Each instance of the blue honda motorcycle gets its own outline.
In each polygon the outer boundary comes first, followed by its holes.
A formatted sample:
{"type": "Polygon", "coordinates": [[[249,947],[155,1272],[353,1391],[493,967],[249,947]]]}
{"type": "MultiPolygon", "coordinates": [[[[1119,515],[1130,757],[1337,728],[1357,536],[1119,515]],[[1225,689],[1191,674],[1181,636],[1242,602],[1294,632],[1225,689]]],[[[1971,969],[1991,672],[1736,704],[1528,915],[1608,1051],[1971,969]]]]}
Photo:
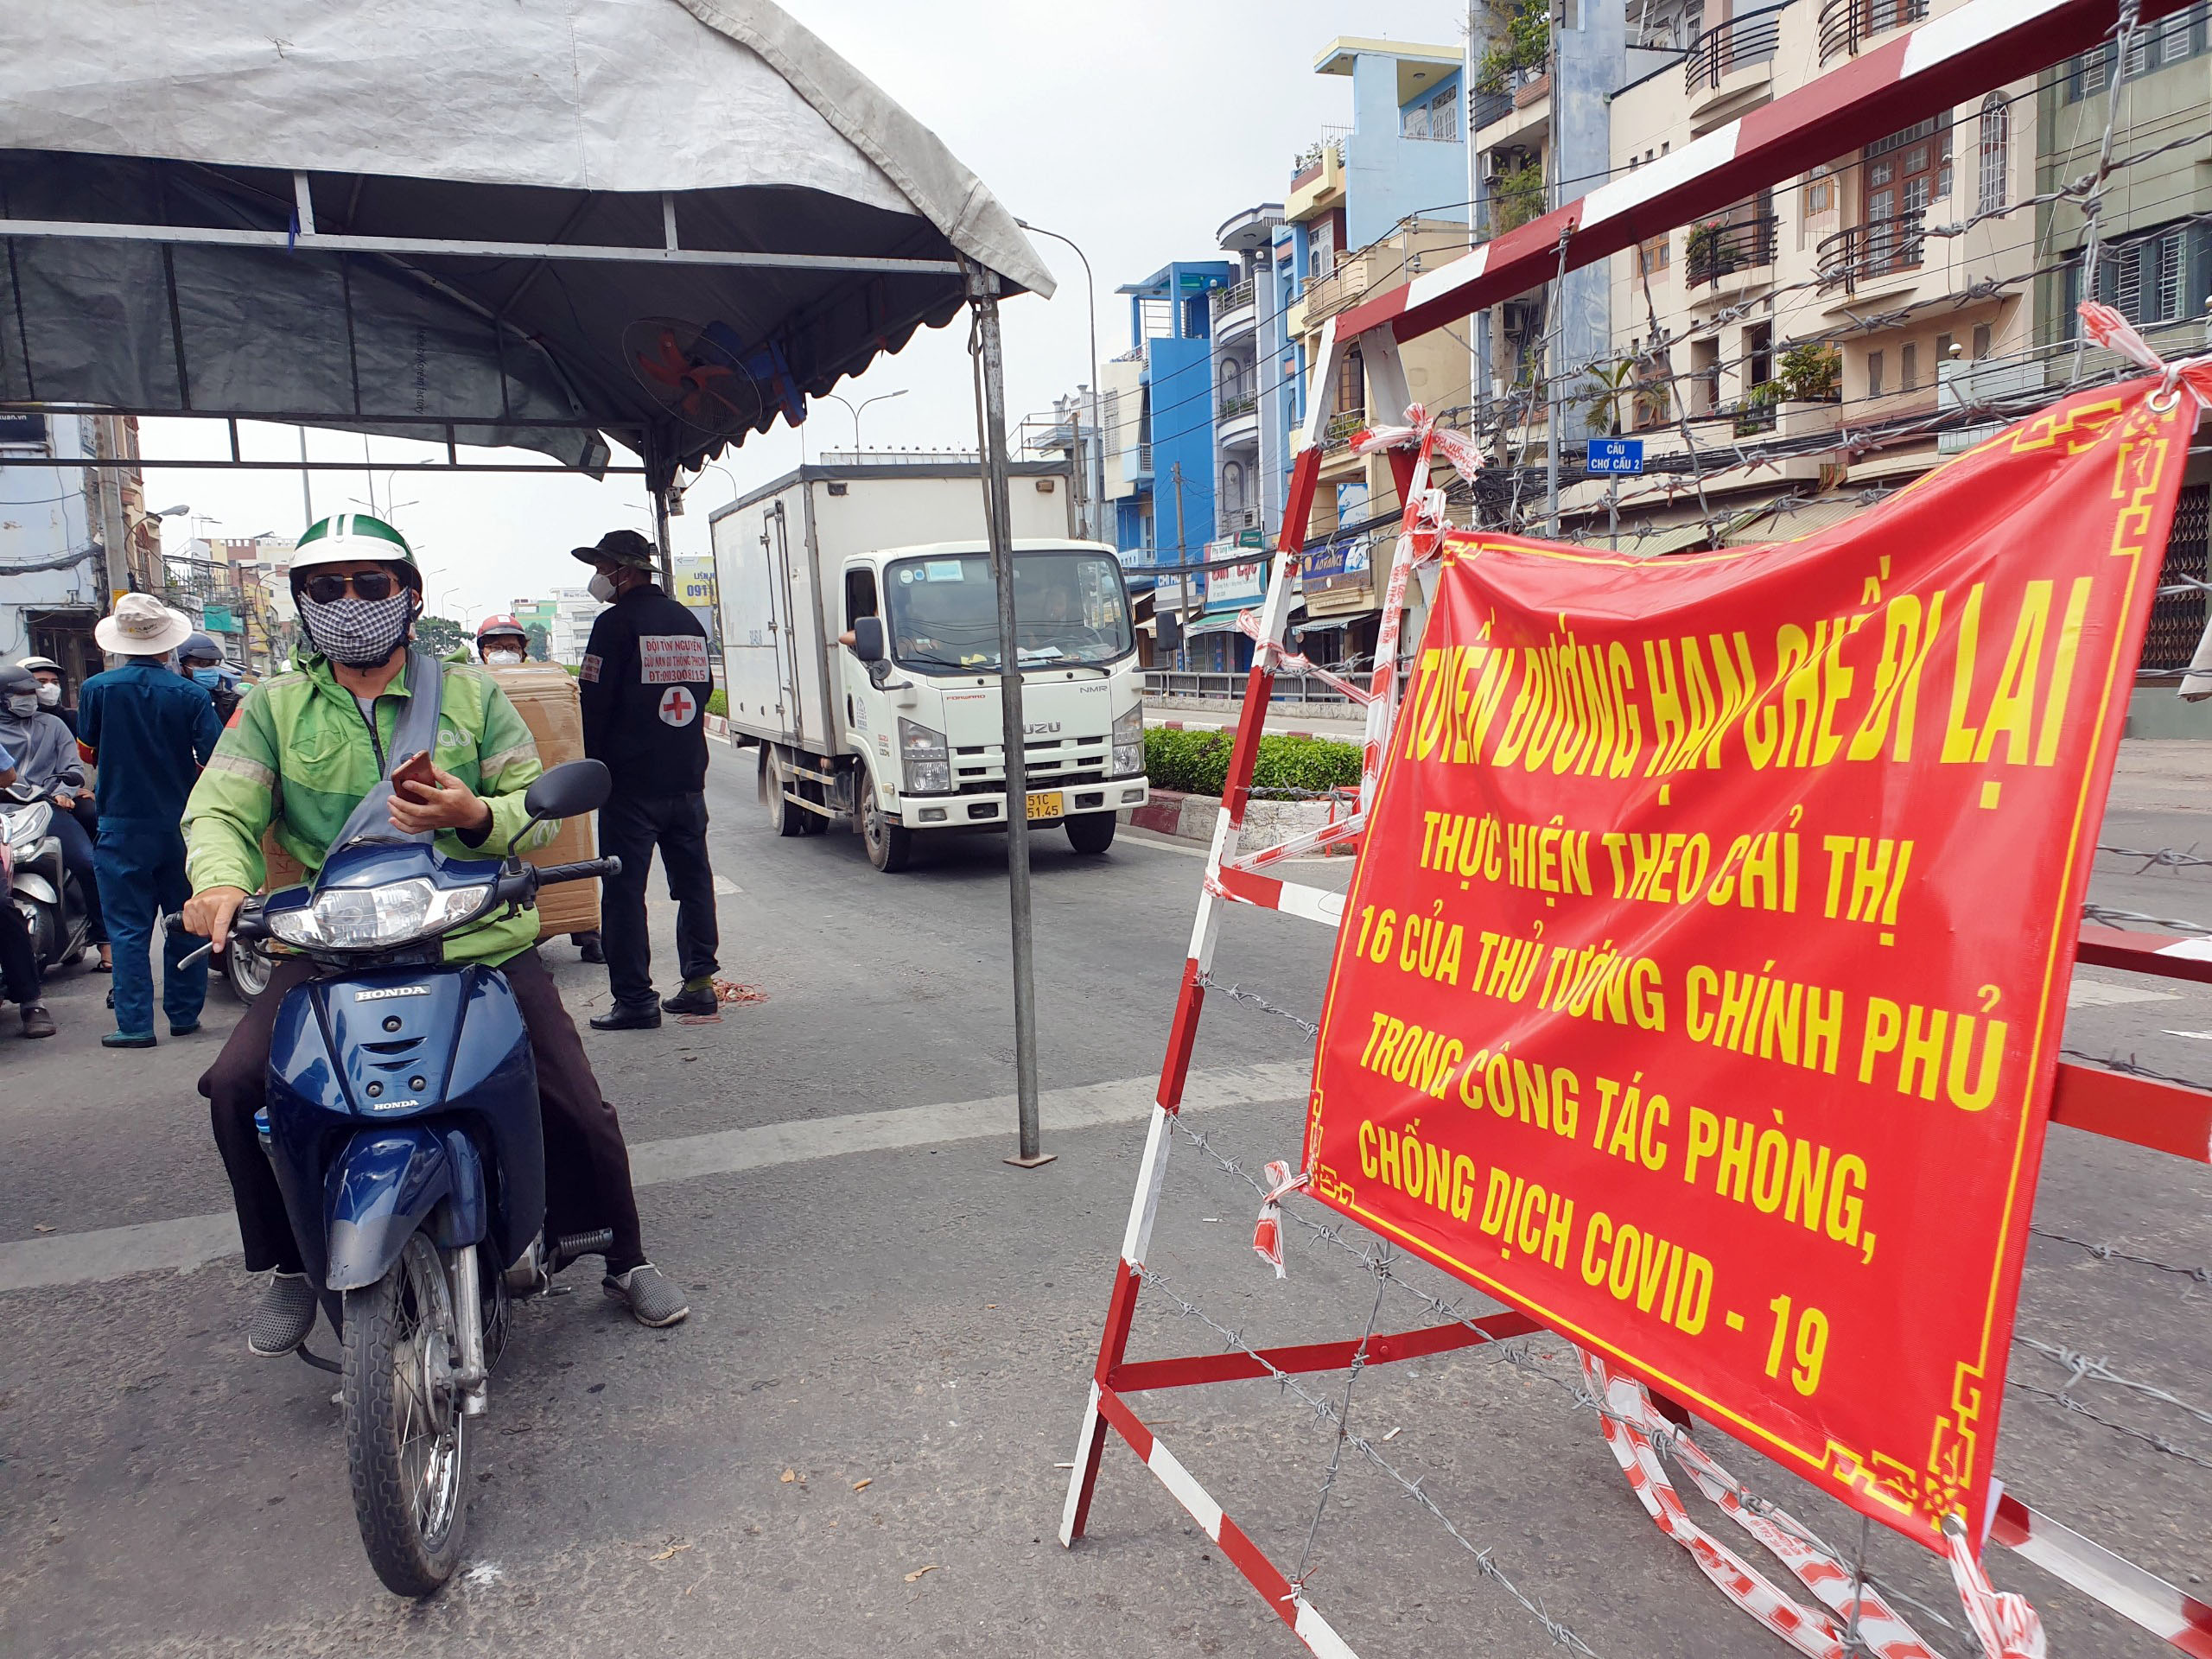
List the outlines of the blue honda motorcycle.
{"type": "MultiPolygon", "coordinates": [[[[448,1578],[461,1557],[474,1419],[487,1410],[487,1380],[505,1341],[510,1297],[545,1293],[567,1260],[607,1249],[608,1234],[546,1240],[544,1157],[534,1064],[524,1020],[504,975],[493,966],[443,962],[444,936],[533,905],[540,886],[619,873],[619,860],[606,858],[538,868],[516,858],[448,860],[424,837],[342,838],[313,882],[246,902],[236,915],[232,937],[248,944],[272,939],[323,970],[288,993],[275,1023],[260,1128],[305,1266],[341,1339],[339,1363],[302,1356],[340,1375],[351,1485],[365,1549],[380,1580],[397,1594],[428,1596],[448,1578]]],[[[544,772],[524,798],[532,823],[594,810],[610,792],[605,766],[584,760],[544,772]]]]}

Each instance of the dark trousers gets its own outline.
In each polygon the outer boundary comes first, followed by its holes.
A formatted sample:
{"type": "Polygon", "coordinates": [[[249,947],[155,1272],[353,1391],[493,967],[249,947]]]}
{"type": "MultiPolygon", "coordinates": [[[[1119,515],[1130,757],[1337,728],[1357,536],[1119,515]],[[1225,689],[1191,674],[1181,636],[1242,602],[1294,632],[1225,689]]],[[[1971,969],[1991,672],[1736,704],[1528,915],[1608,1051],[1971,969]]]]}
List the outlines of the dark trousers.
{"type": "Polygon", "coordinates": [[[75,811],[54,810],[49,824],[60,844],[67,875],[75,878],[87,912],[91,940],[96,944],[108,942],[97,877],[92,842],[75,811]]]}
{"type": "MultiPolygon", "coordinates": [[[[154,993],[149,948],[162,913],[178,913],[193,892],[185,865],[186,849],[181,828],[176,822],[124,819],[111,817],[102,822],[95,858],[99,882],[108,896],[107,918],[112,930],[115,1011],[119,1033],[147,1035],[154,1030],[154,993]]],[[[162,1005],[171,1027],[188,1028],[198,1022],[205,1002],[209,969],[206,957],[187,966],[181,962],[205,942],[178,927],[167,929],[164,947],[162,1005]]]]}
{"type": "MultiPolygon", "coordinates": [[[[576,1031],[534,948],[501,964],[528,1031],[537,1075],[546,1157],[547,1233],[553,1237],[611,1228],[614,1240],[605,1258],[608,1272],[624,1272],[645,1260],[625,1145],[615,1109],[603,1098],[576,1031]]],[[[265,1078],[274,1025],[286,993],[317,971],[302,958],[278,962],[267,990],[241,1020],[198,1087],[210,1103],[214,1136],[232,1188],[247,1270],[302,1271],[302,1261],[278,1186],[255,1128],[253,1114],[266,1103],[265,1078]]]]}
{"type": "Polygon", "coordinates": [[[651,944],[645,912],[645,893],[651,859],[657,846],[664,861],[669,895],[678,906],[676,938],[682,977],[686,982],[710,977],[717,971],[718,931],[712,875],[706,843],[708,813],[702,792],[672,797],[618,797],[599,811],[599,843],[601,855],[620,857],[622,874],[605,879],[602,890],[602,934],[612,995],[616,1006],[633,1007],[652,1003],[651,944]]]}
{"type": "Polygon", "coordinates": [[[41,1002],[41,979],[36,955],[29,925],[4,892],[0,892],[0,988],[10,1000],[26,1007],[41,1002]]]}

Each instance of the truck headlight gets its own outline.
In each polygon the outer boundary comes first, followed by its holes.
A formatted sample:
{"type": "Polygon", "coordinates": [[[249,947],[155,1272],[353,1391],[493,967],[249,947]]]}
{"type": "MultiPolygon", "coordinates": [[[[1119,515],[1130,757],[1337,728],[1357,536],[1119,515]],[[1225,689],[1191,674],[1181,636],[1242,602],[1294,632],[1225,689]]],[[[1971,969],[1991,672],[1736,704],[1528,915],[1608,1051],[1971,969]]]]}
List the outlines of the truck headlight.
{"type": "Polygon", "coordinates": [[[353,950],[387,948],[448,930],[475,916],[491,904],[495,888],[493,882],[442,889],[427,879],[418,878],[367,887],[342,887],[321,891],[308,906],[269,914],[270,931],[287,944],[312,948],[353,950]]]}
{"type": "Polygon", "coordinates": [[[898,721],[898,734],[907,791],[922,794],[950,794],[953,788],[950,752],[944,734],[901,715],[898,721]]]}
{"type": "Polygon", "coordinates": [[[1123,777],[1137,775],[1145,771],[1143,710],[1141,702],[1114,721],[1112,728],[1112,755],[1111,775],[1123,777]]]}

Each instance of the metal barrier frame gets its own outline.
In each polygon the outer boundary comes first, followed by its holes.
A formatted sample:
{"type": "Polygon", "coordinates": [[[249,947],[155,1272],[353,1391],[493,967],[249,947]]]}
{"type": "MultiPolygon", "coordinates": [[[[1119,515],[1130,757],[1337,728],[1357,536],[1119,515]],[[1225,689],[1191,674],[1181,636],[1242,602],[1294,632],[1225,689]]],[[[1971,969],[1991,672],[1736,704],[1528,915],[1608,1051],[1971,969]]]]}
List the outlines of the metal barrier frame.
{"type": "MultiPolygon", "coordinates": [[[[1293,473],[1270,582],[1251,631],[1256,639],[1224,789],[1065,1497],[1059,1540],[1069,1548],[1084,1533],[1109,1430],[1123,1440],[1310,1650],[1333,1658],[1355,1652],[1145,1423],[1127,1395],[1264,1375],[1344,1369],[1363,1348],[1364,1365],[1414,1358],[1526,1333],[1540,1327],[1519,1313],[1352,1340],[1133,1362],[1127,1348],[1222,917],[1237,902],[1339,925],[1344,897],[1264,873],[1290,855],[1353,841],[1361,831],[1399,704],[1396,638],[1415,561],[1416,514],[1427,481],[1427,448],[1389,452],[1404,515],[1384,598],[1376,669],[1363,695],[1368,714],[1360,812],[1326,828],[1243,857],[1238,849],[1258,746],[1278,670],[1306,667],[1287,646],[1289,597],[1317,486],[1326,428],[1325,399],[1313,398],[1293,473]]],[[[1745,197],[1910,124],[1919,113],[1965,101],[2094,46],[2115,25],[2114,0],[1969,0],[1969,3],[1687,145],[1665,162],[1643,168],[1325,322],[1312,384],[1327,386],[1355,342],[1363,353],[1374,402],[1394,410],[1413,406],[1397,346],[1745,197]]],[[[2212,1659],[2212,1608],[2005,1493],[1989,1535],[2089,1597],[2198,1659],[2212,1659]]],[[[2058,1065],[2050,1109],[2053,1122],[2202,1163],[2212,1163],[2212,1094],[2070,1063],[2058,1065]]],[[[2212,960],[2182,952],[2177,938],[2084,926],[2078,961],[2212,983],[2212,960]]],[[[2183,9],[2183,0],[2144,0],[2142,22],[2183,9]]]]}

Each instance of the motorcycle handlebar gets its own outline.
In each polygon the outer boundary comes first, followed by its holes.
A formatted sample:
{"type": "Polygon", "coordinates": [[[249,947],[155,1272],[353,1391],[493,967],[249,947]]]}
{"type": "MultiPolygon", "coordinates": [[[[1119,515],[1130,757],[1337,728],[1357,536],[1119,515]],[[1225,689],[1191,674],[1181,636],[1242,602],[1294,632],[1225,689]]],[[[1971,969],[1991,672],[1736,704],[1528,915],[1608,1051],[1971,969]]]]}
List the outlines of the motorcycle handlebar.
{"type": "Polygon", "coordinates": [[[619,857],[609,856],[600,858],[537,868],[537,879],[538,886],[566,881],[618,875],[622,867],[619,857]]]}

